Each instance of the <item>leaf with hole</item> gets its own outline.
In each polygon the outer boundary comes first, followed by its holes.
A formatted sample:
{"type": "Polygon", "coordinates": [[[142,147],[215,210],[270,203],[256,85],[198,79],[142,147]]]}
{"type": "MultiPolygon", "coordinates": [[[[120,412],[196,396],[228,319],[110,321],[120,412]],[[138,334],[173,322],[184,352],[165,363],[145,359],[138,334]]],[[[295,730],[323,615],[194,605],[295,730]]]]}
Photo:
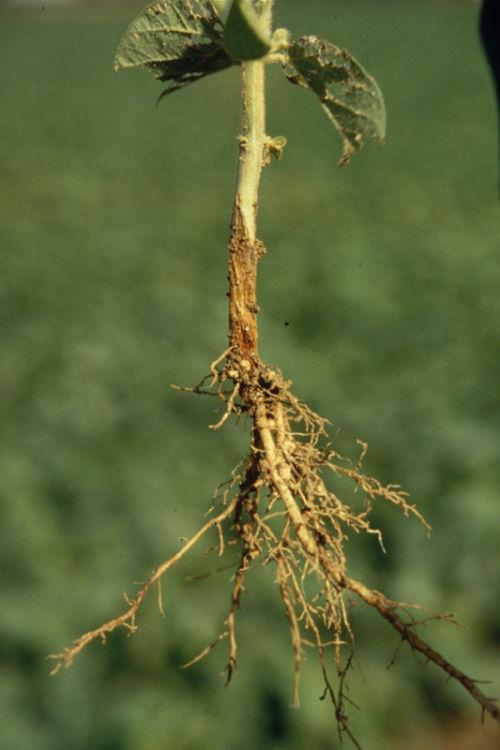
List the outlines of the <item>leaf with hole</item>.
{"type": "Polygon", "coordinates": [[[229,58],[224,48],[224,28],[215,8],[209,0],[170,0],[166,2],[155,2],[148,6],[128,27],[119,45],[115,58],[114,69],[145,67],[151,70],[160,81],[168,81],[167,94],[198,80],[206,75],[220,71],[236,63],[229,58]]]}
{"type": "Polygon", "coordinates": [[[224,45],[228,54],[232,59],[240,61],[259,59],[265,56],[271,48],[271,40],[264,28],[251,0],[234,0],[225,24],[224,45]]]}
{"type": "Polygon", "coordinates": [[[319,99],[326,113],[336,127],[343,139],[343,154],[340,164],[347,164],[352,154],[360,150],[366,139],[373,138],[381,141],[385,138],[386,124],[386,112],[382,94],[377,83],[352,56],[349,52],[315,36],[306,36],[290,44],[288,51],[288,59],[285,65],[285,73],[289,81],[312,90],[319,99]]]}

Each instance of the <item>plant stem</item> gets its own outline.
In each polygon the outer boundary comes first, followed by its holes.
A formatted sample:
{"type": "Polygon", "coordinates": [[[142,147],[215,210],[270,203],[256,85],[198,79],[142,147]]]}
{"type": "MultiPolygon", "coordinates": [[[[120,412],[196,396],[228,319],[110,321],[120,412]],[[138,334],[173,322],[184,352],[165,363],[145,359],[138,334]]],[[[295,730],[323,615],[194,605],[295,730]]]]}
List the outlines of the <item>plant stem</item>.
{"type": "MultiPolygon", "coordinates": [[[[256,235],[256,224],[259,186],[262,169],[268,160],[268,139],[266,135],[265,116],[265,61],[259,60],[242,64],[242,132],[240,136],[240,146],[237,182],[233,209],[229,247],[229,342],[234,356],[254,362],[258,360],[258,333],[257,318],[258,310],[256,288],[258,259],[266,251],[256,235]]],[[[271,28],[272,0],[262,3],[262,21],[271,28]]]]}
{"type": "Polygon", "coordinates": [[[258,192],[261,173],[264,162],[266,142],[265,121],[265,64],[259,60],[243,64],[242,81],[242,98],[243,102],[242,131],[240,138],[240,155],[235,202],[239,204],[245,231],[249,241],[253,243],[256,239],[256,223],[258,192]]]}

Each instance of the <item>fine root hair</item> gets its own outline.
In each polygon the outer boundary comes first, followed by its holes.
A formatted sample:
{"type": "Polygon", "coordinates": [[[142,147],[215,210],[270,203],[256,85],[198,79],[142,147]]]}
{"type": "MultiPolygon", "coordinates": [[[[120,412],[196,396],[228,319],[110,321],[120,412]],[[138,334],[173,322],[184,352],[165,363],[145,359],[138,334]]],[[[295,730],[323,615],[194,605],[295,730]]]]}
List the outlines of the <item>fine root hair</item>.
{"type": "Polygon", "coordinates": [[[478,684],[431,647],[417,632],[418,626],[430,620],[455,621],[451,615],[431,612],[420,606],[393,600],[349,576],[345,543],[351,534],[373,536],[384,551],[382,530],[372,524],[372,508],[381,502],[395,506],[406,516],[412,516],[430,533],[430,525],[399,485],[385,485],[362,470],[367,446],[359,441],[359,458],[354,462],[340,456],[328,440],[328,422],[294,396],[289,382],[277,371],[254,359],[244,359],[228,348],[211,366],[209,375],[197,387],[178,389],[217,398],[223,403],[222,415],[211,429],[220,429],[232,415],[247,415],[251,422],[250,452],[214,494],[207,521],[175,554],[158,566],[133,598],[127,598],[124,613],[78,638],[71,646],[50,657],[56,661],[52,674],[71,665],[75,657],[93,640],[103,640],[121,626],[131,633],[137,630],[136,617],[149,591],[156,586],[161,610],[161,578],[211,531],[215,530],[217,555],[222,559],[229,549],[238,549],[238,560],[231,583],[227,612],[219,635],[183,667],[190,667],[209,655],[221,642],[227,642],[226,684],[231,680],[238,662],[237,618],[248,572],[255,564],[274,565],[276,586],[289,627],[294,666],[293,703],[299,706],[301,671],[306,648],[316,651],[324,684],[324,695],[333,705],[340,736],[347,735],[356,747],[360,747],[349,726],[347,681],[353,658],[355,641],[350,615],[351,599],[358,598],[378,612],[398,633],[402,641],[461,684],[485,712],[500,721],[500,713],[496,701],[482,693],[478,684]]]}

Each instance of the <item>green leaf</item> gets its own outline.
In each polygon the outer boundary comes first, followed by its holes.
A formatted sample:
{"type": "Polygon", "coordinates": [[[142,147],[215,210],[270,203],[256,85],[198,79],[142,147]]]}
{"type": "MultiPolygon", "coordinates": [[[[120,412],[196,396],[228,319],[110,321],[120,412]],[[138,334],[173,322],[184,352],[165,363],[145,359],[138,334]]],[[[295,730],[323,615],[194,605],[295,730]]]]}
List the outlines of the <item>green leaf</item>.
{"type": "Polygon", "coordinates": [[[292,42],[288,50],[288,60],[285,66],[285,74],[290,82],[306,87],[312,90],[320,100],[325,111],[343,138],[343,154],[340,164],[347,164],[352,154],[360,150],[365,140],[369,138],[384,140],[386,128],[386,112],[382,94],[376,82],[351,55],[348,51],[341,49],[329,42],[315,36],[305,36],[296,42],[292,42]]]}
{"type": "Polygon", "coordinates": [[[228,54],[232,59],[240,61],[259,59],[265,56],[271,48],[271,40],[263,27],[258,14],[254,8],[252,0],[234,0],[225,24],[224,45],[228,54]]]}
{"type": "Polygon", "coordinates": [[[155,2],[148,6],[128,27],[119,45],[114,62],[115,69],[145,67],[151,70],[159,80],[170,82],[168,87],[162,96],[194,82],[207,75],[229,67],[235,63],[228,56],[224,48],[224,31],[222,23],[212,3],[207,0],[169,0],[165,2],[155,2]]]}
{"type": "Polygon", "coordinates": [[[219,16],[224,24],[228,14],[233,1],[234,0],[211,0],[212,4],[215,8],[219,16]]]}

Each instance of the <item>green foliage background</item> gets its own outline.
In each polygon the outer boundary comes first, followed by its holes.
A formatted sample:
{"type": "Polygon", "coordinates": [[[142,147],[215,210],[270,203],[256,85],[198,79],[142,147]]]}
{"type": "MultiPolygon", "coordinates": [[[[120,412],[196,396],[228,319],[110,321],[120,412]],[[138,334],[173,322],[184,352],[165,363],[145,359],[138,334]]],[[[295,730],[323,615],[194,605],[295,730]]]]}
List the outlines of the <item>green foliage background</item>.
{"type": "MultiPolygon", "coordinates": [[[[244,453],[247,425],[227,426],[216,435],[205,428],[217,413],[213,403],[171,391],[170,383],[195,384],[226,343],[226,251],[239,121],[238,70],[229,70],[178,93],[154,109],[159,87],[146,73],[112,74],[111,63],[120,34],[141,3],[46,5],[0,6],[0,171],[2,184],[0,273],[2,574],[0,697],[1,744],[8,750],[224,750],[338,748],[332,711],[318,700],[322,684],[312,655],[305,669],[301,711],[291,710],[292,653],[270,570],[255,573],[239,622],[241,658],[232,686],[223,688],[224,646],[191,672],[177,668],[218,634],[225,612],[230,571],[190,584],[184,578],[216,567],[218,560],[199,551],[165,581],[167,619],[160,618],[153,600],[145,607],[137,635],[112,637],[105,649],[96,644],[67,671],[52,679],[44,656],[118,612],[128,591],[198,527],[214,489],[244,453]]],[[[494,681],[486,692],[500,695],[498,643],[500,639],[498,529],[500,402],[498,383],[500,276],[494,96],[476,36],[477,5],[464,1],[287,0],[278,4],[278,23],[297,33],[318,33],[351,50],[379,81],[388,104],[389,132],[385,147],[368,146],[345,171],[336,168],[340,142],[313,97],[288,85],[277,70],[270,74],[270,133],[289,137],[284,160],[265,173],[260,223],[268,254],[260,266],[262,354],[294,380],[296,392],[332,421],[338,447],[354,454],[356,436],[370,442],[367,467],[385,480],[404,484],[434,525],[433,537],[389,507],[376,513],[385,530],[387,556],[372,543],[352,541],[352,571],[391,596],[454,612],[468,627],[429,626],[426,636],[471,675],[494,681]]],[[[479,714],[463,691],[401,649],[396,667],[386,669],[398,641],[382,621],[357,607],[358,655],[352,677],[353,726],[369,750],[388,750],[396,734],[409,749],[428,728],[451,717],[479,714]]]]}

